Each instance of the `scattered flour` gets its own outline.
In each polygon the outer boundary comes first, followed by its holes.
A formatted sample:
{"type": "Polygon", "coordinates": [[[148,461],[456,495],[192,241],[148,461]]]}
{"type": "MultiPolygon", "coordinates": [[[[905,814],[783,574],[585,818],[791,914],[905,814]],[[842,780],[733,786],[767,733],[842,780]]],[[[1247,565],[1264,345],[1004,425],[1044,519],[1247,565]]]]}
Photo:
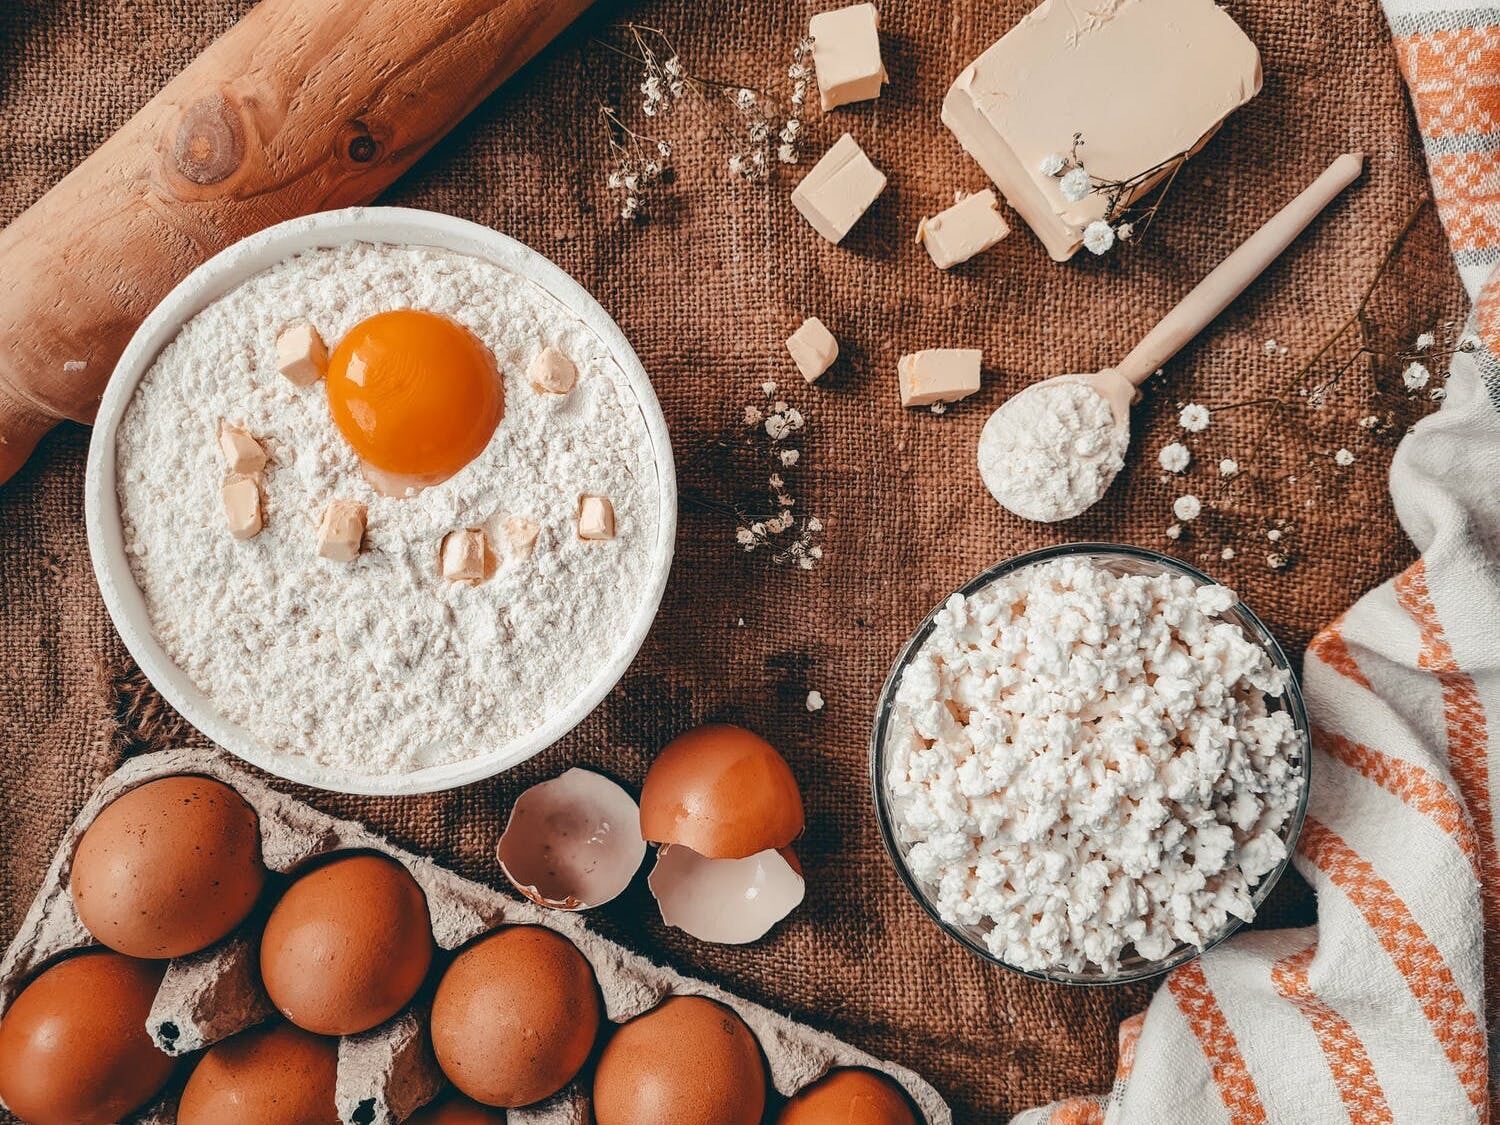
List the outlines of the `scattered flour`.
{"type": "Polygon", "coordinates": [[[247,281],[189,321],[140,382],[119,432],[117,463],[127,551],[157,636],[168,654],[229,719],[252,730],[266,746],[335,767],[390,774],[469,757],[510,743],[567,705],[612,654],[651,570],[659,498],[651,442],[632,389],[600,339],[542,289],[502,268],[464,255],[417,248],[358,244],[299,255],[247,281]],[[296,388],[274,367],[275,336],[292,319],[308,318],[332,347],[356,321],[398,306],[450,315],[486,342],[504,375],[505,415],[483,454],[453,477],[406,500],[372,491],[329,414],[324,385],[296,388]],[[224,473],[214,438],[221,418],[243,427],[265,443],[272,459],[265,476],[266,527],[254,540],[234,541],[226,530],[219,492],[224,473]],[[501,562],[495,576],[476,586],[444,581],[437,574],[438,546],[447,531],[484,526],[501,562]],[[317,520],[335,496],[369,506],[365,550],[353,563],[330,562],[314,555],[317,520]],[[539,395],[525,381],[528,362],[549,343],[576,362],[579,382],[567,396],[539,395]],[[573,527],[579,494],[585,492],[609,496],[619,536],[610,542],[581,542],[573,527]],[[507,547],[502,524],[508,515],[529,516],[542,526],[533,553],[524,557],[507,547]]]}
{"type": "Polygon", "coordinates": [[[1236,601],[1223,586],[1199,586],[1186,576],[1117,574],[1087,560],[1063,558],[1022,569],[967,597],[955,594],[937,616],[934,630],[901,676],[892,717],[886,776],[895,829],[911,871],[949,924],[980,928],[990,951],[1010,965],[1033,970],[1115,970],[1132,949],[1144,959],[1161,959],[1182,943],[1202,948],[1234,918],[1251,919],[1253,889],[1287,854],[1280,833],[1301,797],[1300,740],[1289,712],[1270,705],[1286,691],[1287,677],[1238,625],[1220,618],[1236,601]]]}
{"type": "Polygon", "coordinates": [[[1041,522],[1054,522],[1076,517],[1099,500],[1122,468],[1129,439],[1128,431],[1116,426],[1109,403],[1098,392],[1082,381],[1050,380],[1032,385],[1015,395],[993,413],[982,430],[978,452],[979,469],[985,485],[1000,504],[1021,517],[1041,522]]]}

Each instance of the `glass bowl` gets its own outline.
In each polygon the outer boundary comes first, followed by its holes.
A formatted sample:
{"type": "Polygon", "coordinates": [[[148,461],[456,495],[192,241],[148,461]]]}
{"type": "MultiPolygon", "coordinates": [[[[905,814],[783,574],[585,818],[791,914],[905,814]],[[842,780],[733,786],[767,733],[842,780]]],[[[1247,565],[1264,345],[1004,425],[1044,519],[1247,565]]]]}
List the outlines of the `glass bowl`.
{"type": "MultiPolygon", "coordinates": [[[[1120,984],[1154,977],[1186,962],[1230,936],[1243,922],[1234,917],[1201,948],[1182,942],[1162,959],[1148,959],[1133,952],[1123,959],[1119,969],[1109,972],[1091,966],[1082,971],[1022,969],[994,956],[984,943],[984,926],[952,924],[942,919],[927,889],[912,874],[905,859],[909,845],[901,840],[893,822],[887,776],[887,745],[897,686],[911,660],[933,631],[936,615],[948,599],[944,598],[925,618],[901,650],[882,689],[871,738],[870,761],[874,802],[881,834],[892,861],[909,891],[943,931],[981,958],[1033,979],[1076,985],[1120,984]]],[[[1298,801],[1279,833],[1286,846],[1286,857],[1255,885],[1250,898],[1257,912],[1290,861],[1304,819],[1309,791],[1310,729],[1298,682],[1284,651],[1260,619],[1244,604],[1238,602],[1220,617],[1234,623],[1266,651],[1276,666],[1288,673],[1287,689],[1280,700],[1268,700],[1269,709],[1290,712],[1300,743],[1291,763],[1302,779],[1298,801]]],[[[966,596],[1017,570],[1063,557],[1083,557],[1118,574],[1169,574],[1186,576],[1199,585],[1215,584],[1211,578],[1177,559],[1146,549],[1099,543],[1075,543],[1030,552],[1005,560],[975,577],[955,592],[966,596]]]]}

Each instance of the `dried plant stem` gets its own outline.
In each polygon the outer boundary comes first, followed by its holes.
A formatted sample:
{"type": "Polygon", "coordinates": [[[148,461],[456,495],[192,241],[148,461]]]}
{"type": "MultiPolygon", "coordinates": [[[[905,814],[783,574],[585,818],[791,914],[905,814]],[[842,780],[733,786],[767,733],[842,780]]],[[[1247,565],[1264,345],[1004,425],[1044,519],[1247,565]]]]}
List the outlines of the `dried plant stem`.
{"type": "MultiPolygon", "coordinates": [[[[1283,386],[1281,395],[1260,398],[1210,409],[1219,412],[1255,405],[1268,405],[1272,407],[1264,424],[1250,441],[1250,448],[1259,448],[1275,424],[1291,406],[1296,388],[1307,381],[1319,364],[1352,329],[1362,326],[1363,318],[1376,291],[1431,200],[1431,194],[1424,192],[1418,199],[1392,241],[1350,313],[1323,342],[1307,361],[1294,372],[1283,386]]],[[[1249,474],[1241,473],[1216,482],[1213,498],[1215,506],[1227,498],[1249,474]]],[[[1322,393],[1337,382],[1363,354],[1375,354],[1363,344],[1316,393],[1322,393]]]]}

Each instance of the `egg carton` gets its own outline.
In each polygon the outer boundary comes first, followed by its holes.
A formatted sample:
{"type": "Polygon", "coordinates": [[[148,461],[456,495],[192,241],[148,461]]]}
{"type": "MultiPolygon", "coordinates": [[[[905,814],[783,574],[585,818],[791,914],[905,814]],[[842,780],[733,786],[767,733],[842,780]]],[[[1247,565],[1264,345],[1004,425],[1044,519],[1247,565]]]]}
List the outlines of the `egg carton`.
{"type": "MultiPolygon", "coordinates": [[[[78,919],[69,890],[72,857],[80,837],[104,807],[131,788],[162,777],[186,773],[214,778],[233,788],[258,812],[264,863],[269,870],[286,876],[325,854],[347,851],[381,852],[402,864],[425,892],[436,946],[449,953],[500,925],[544,925],[571,940],[590,963],[599,983],[607,1019],[618,1024],[649,1011],[670,995],[699,995],[736,1011],[760,1041],[774,1090],[789,1097],[835,1067],[865,1067],[888,1075],[904,1089],[930,1125],[952,1125],[952,1112],[931,1084],[906,1067],[869,1055],[838,1039],[716,987],[661,966],[591,931],[579,915],[545,908],[462,877],[428,859],[396,847],[361,824],[331,817],[265,784],[214,751],[168,750],[130,760],[100,786],[65,833],[18,933],[0,963],[0,1015],[35,974],[65,953],[97,945],[78,919]]],[[[172,1056],[188,1055],[269,1018],[276,1013],[259,980],[257,942],[262,916],[254,915],[241,929],[207,950],[169,962],[149,1016],[148,1030],[158,1046],[172,1056]]],[[[340,1039],[335,1100],[340,1119],[350,1125],[395,1125],[434,1097],[446,1085],[431,1050],[421,1000],[378,1028],[340,1039]]],[[[592,1119],[586,1082],[578,1080],[550,1100],[508,1113],[512,1125],[587,1125],[592,1119]]],[[[174,1125],[176,1090],[136,1117],[140,1125],[174,1125]]]]}

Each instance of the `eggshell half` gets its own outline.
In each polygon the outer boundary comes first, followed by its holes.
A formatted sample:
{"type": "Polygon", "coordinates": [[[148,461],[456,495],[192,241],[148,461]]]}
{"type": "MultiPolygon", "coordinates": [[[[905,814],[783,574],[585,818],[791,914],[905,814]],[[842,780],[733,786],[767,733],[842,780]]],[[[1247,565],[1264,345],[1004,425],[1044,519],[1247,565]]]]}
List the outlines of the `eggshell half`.
{"type": "Polygon", "coordinates": [[[663,749],[647,772],[640,801],[642,835],[651,842],[685,846],[710,859],[737,859],[789,845],[803,830],[805,824],[802,798],[791,768],[769,743],[746,729],[726,724],[703,726],[682,734],[663,749]]]}
{"type": "Polygon", "coordinates": [[[506,1125],[507,1115],[503,1110],[479,1104],[455,1091],[449,1091],[422,1107],[406,1119],[405,1125],[506,1125]]]}
{"type": "Polygon", "coordinates": [[[572,768],[555,778],[529,788],[517,799],[497,847],[497,859],[508,880],[524,895],[540,905],[569,910],[586,909],[612,900],[627,887],[645,857],[646,844],[640,833],[639,807],[625,790],[609,778],[589,770],[572,768]]]}
{"type": "Polygon", "coordinates": [[[759,1125],[766,1105],[766,1071],[758,1043],[740,1017],[725,1006],[698,996],[675,996],[619,1028],[604,1049],[597,1065],[593,1093],[593,1111],[598,1125],[759,1125]]]}
{"type": "Polygon", "coordinates": [[[283,1022],[244,1031],[210,1048],[195,1067],[180,1097],[176,1125],[338,1125],[335,1097],[338,1040],[315,1035],[283,1022]]]}
{"type": "Polygon", "coordinates": [[[395,1015],[413,998],[428,972],[433,952],[430,922],[424,894],[403,866],[385,857],[363,854],[340,857],[302,876],[287,889],[267,920],[260,951],[261,974],[268,996],[285,1017],[304,1029],[323,1035],[346,1035],[368,1030],[395,1015]]]}
{"type": "Polygon", "coordinates": [[[139,960],[101,949],[78,955],[46,969],[16,997],[0,1022],[0,1099],[20,1118],[35,1125],[105,1125],[122,1120],[153,1097],[169,1078],[175,1061],[155,1047],[144,1025],[166,967],[164,963],[139,960]]]}
{"type": "Polygon", "coordinates": [[[464,1094],[488,1106],[525,1106],[554,1094],[572,1080],[590,1055],[601,1022],[601,1001],[592,968],[575,946],[557,932],[538,926],[514,926],[492,933],[463,950],[447,969],[435,991],[430,1020],[432,1047],[445,1076],[464,1094]]]}
{"type": "Polygon", "coordinates": [[[660,849],[648,882],[664,921],[703,941],[725,944],[744,944],[758,940],[803,901],[806,886],[789,848],[782,851],[769,849],[743,859],[707,859],[687,847],[664,845],[660,849]]]}
{"type": "Polygon", "coordinates": [[[250,913],[267,877],[262,863],[257,815],[247,802],[227,785],[201,776],[162,777],[130,790],[105,807],[81,837],[73,859],[70,890],[81,922],[99,942],[120,952],[142,958],[173,958],[196,952],[225,937],[250,913]]]}
{"type": "Polygon", "coordinates": [[[832,1071],[794,1096],[784,1107],[777,1119],[777,1125],[917,1125],[917,1118],[906,1096],[891,1079],[874,1071],[856,1068],[840,1068],[832,1071]]]}

